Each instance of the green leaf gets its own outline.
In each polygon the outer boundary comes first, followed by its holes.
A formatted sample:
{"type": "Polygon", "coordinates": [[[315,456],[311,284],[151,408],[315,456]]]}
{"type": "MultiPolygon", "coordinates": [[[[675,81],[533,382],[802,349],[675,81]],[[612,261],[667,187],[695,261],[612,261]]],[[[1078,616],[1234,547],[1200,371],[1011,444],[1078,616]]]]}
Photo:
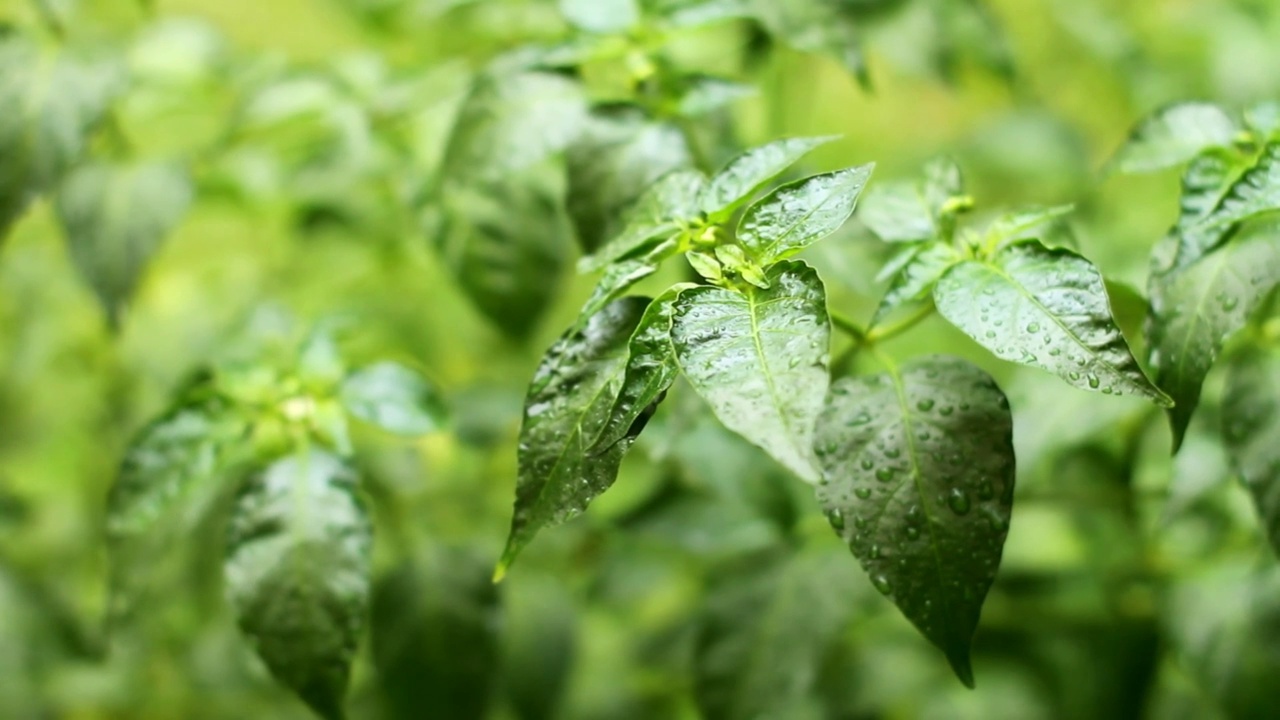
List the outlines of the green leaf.
{"type": "Polygon", "coordinates": [[[1152,272],[1162,274],[1189,266],[1219,244],[1231,232],[1229,227],[1207,225],[1203,219],[1214,214],[1246,167],[1237,154],[1218,150],[1210,150],[1198,156],[1189,164],[1182,177],[1179,216],[1174,226],[1153,252],[1152,272]]]}
{"type": "Polygon", "coordinates": [[[756,0],[753,4],[757,18],[770,34],[785,44],[802,52],[828,54],[840,61],[865,87],[870,85],[859,31],[861,20],[857,15],[857,4],[835,0],[791,0],[787,2],[770,2],[766,0],[756,0]]]}
{"type": "Polygon", "coordinates": [[[1045,242],[1054,225],[1074,210],[1074,205],[1062,205],[1051,207],[1028,207],[1005,213],[999,216],[988,225],[983,234],[985,247],[999,250],[1016,242],[1026,240],[1038,240],[1045,242]]]}
{"type": "Polygon", "coordinates": [[[578,272],[592,272],[620,259],[624,259],[652,248],[677,233],[683,225],[693,222],[698,217],[697,198],[706,186],[706,178],[701,172],[689,169],[674,171],[664,176],[647,189],[627,214],[622,230],[592,255],[582,258],[578,264],[578,272]]]}
{"type": "Polygon", "coordinates": [[[907,304],[927,299],[941,276],[953,265],[962,259],[957,250],[950,245],[942,243],[932,243],[926,245],[913,255],[910,261],[897,273],[877,307],[871,323],[873,327],[886,319],[896,310],[907,304]]]}
{"type": "Polygon", "coordinates": [[[701,715],[709,720],[748,720],[754,718],[795,718],[796,709],[810,702],[826,654],[837,644],[855,606],[849,601],[856,596],[856,579],[849,570],[847,558],[825,549],[789,557],[752,557],[711,574],[712,582],[694,641],[695,694],[701,715]]]}
{"type": "Polygon", "coordinates": [[[858,210],[858,219],[881,240],[888,242],[912,242],[933,239],[938,235],[933,212],[920,187],[913,183],[901,182],[880,183],[868,191],[858,210]]]}
{"type": "Polygon", "coordinates": [[[758,89],[753,85],[710,75],[694,75],[682,79],[683,88],[676,106],[676,110],[680,117],[694,118],[703,116],[725,107],[741,99],[758,94],[758,89]]]}
{"type": "Polygon", "coordinates": [[[580,244],[588,251],[596,250],[605,240],[615,237],[622,229],[625,213],[655,181],[675,170],[692,164],[689,149],[682,133],[673,125],[648,121],[638,109],[624,106],[620,108],[601,108],[593,111],[592,118],[581,138],[570,145],[566,154],[567,186],[567,207],[576,227],[580,244]]]}
{"type": "Polygon", "coordinates": [[[997,571],[1009,525],[1015,477],[1012,419],[1006,398],[986,372],[958,358],[931,356],[878,376],[840,379],[832,387],[814,439],[823,469],[823,481],[815,491],[830,523],[860,561],[879,591],[892,598],[908,619],[946,655],[958,677],[968,686],[974,686],[969,650],[984,599],[997,571]]]}
{"type": "Polygon", "coordinates": [[[1172,401],[1145,377],[1113,319],[1102,276],[1092,263],[1068,249],[1049,249],[1034,240],[1003,248],[988,261],[970,260],[956,264],[946,271],[935,287],[934,298],[941,315],[999,358],[1051,371],[1077,388],[1111,394],[1141,396],[1167,407],[1172,401]]]}
{"type": "Polygon", "coordinates": [[[81,275],[88,281],[115,324],[131,298],[148,262],[163,241],[185,214],[193,199],[191,181],[185,169],[168,163],[146,163],[133,166],[93,164],[79,168],[68,175],[60,187],[56,201],[57,215],[67,234],[71,257],[81,275]]]}
{"type": "Polygon", "coordinates": [[[384,361],[361,368],[350,375],[343,381],[341,392],[342,403],[353,416],[393,433],[409,436],[417,436],[443,428],[447,423],[448,414],[438,390],[415,370],[395,362],[384,361]]]}
{"type": "Polygon", "coordinates": [[[784,139],[745,151],[729,161],[710,181],[698,201],[699,208],[709,216],[711,222],[720,222],[730,217],[737,208],[744,204],[767,183],[814,149],[835,140],[838,136],[823,136],[784,139]]]}
{"type": "Polygon", "coordinates": [[[1197,407],[1203,382],[1226,340],[1245,325],[1249,316],[1280,280],[1280,228],[1273,223],[1259,223],[1244,227],[1229,242],[1178,272],[1152,278],[1150,287],[1151,311],[1147,327],[1149,359],[1157,382],[1177,403],[1169,412],[1175,452],[1180,445],[1192,415],[1197,407]]]}
{"type": "Polygon", "coordinates": [[[440,226],[433,231],[441,256],[475,306],[509,336],[527,338],[554,297],[558,278],[562,275],[568,260],[573,232],[563,209],[563,191],[552,167],[543,166],[532,171],[513,175],[501,180],[445,184],[440,200],[440,226]]]}
{"type": "Polygon", "coordinates": [[[783,465],[809,483],[818,479],[812,451],[813,427],[826,392],[830,329],[824,286],[814,270],[801,262],[785,261],[768,270],[767,278],[771,286],[767,291],[750,285],[740,291],[714,287],[698,287],[684,290],[678,298],[671,336],[683,373],[724,425],[766,451],[783,465]]]}
{"type": "Polygon", "coordinates": [[[575,327],[581,327],[593,316],[641,280],[653,274],[658,268],[658,264],[643,259],[622,261],[608,266],[581,310],[575,327]]]}
{"type": "Polygon", "coordinates": [[[585,614],[576,603],[576,593],[571,593],[561,577],[522,573],[506,581],[510,586],[505,596],[502,634],[501,685],[507,703],[521,720],[554,720],[563,716],[561,709],[572,672],[578,665],[578,651],[582,646],[578,624],[585,620],[585,614]]]}
{"type": "Polygon", "coordinates": [[[1228,367],[1228,380],[1222,403],[1222,432],[1223,442],[1236,470],[1252,494],[1266,536],[1276,552],[1280,554],[1280,443],[1276,443],[1280,435],[1280,348],[1258,349],[1234,358],[1228,367]]]}
{"type": "Polygon", "coordinates": [[[1224,228],[1259,214],[1280,209],[1280,141],[1265,146],[1255,163],[1234,182],[1212,211],[1201,219],[1200,224],[1211,228],[1224,228]]]}
{"type": "Polygon", "coordinates": [[[559,9],[569,23],[583,31],[601,34],[620,33],[635,25],[639,21],[640,13],[636,0],[558,0],[559,9]]]}
{"type": "Polygon", "coordinates": [[[733,19],[751,17],[750,0],[650,0],[649,4],[655,6],[656,14],[661,15],[666,23],[675,28],[694,28],[733,19]]]}
{"type": "Polygon", "coordinates": [[[432,547],[418,559],[399,566],[374,584],[371,617],[371,644],[377,682],[395,718],[419,717],[424,707],[431,707],[434,715],[459,720],[479,720],[486,717],[499,654],[498,633],[501,621],[497,588],[490,580],[491,560],[468,548],[432,547]]]}
{"type": "Polygon", "coordinates": [[[308,450],[281,459],[249,476],[240,490],[230,515],[224,572],[228,594],[241,627],[272,674],[324,718],[340,719],[351,665],[369,605],[372,528],[362,501],[357,497],[357,475],[337,457],[318,450],[308,450]]]}
{"type": "Polygon", "coordinates": [[[1280,140],[1280,102],[1274,101],[1264,101],[1251,106],[1245,109],[1243,114],[1246,125],[1258,135],[1263,142],[1274,140],[1280,140]]]}
{"type": "Polygon", "coordinates": [[[630,297],[615,301],[590,318],[582,329],[572,329],[550,347],[536,371],[525,400],[523,421],[519,441],[516,497],[510,533],[495,575],[499,579],[521,551],[542,528],[558,524],[584,511],[589,502],[613,484],[622,458],[631,442],[618,442],[598,456],[586,453],[603,428],[620,389],[626,365],[628,341],[650,301],[646,298],[630,297]]]}
{"type": "Polygon", "coordinates": [[[1184,163],[1210,148],[1230,147],[1239,130],[1234,120],[1219,106],[1198,101],[1176,104],[1160,109],[1139,123],[1111,162],[1123,173],[1138,173],[1155,171],[1184,163]]]}
{"type": "Polygon", "coordinates": [[[5,108],[0,124],[0,224],[0,239],[34,196],[52,187],[85,152],[90,132],[102,119],[110,103],[122,87],[122,74],[115,64],[79,58],[65,51],[55,54],[41,51],[33,42],[9,32],[0,38],[0,107],[5,108]]]}
{"type": "Polygon", "coordinates": [[[778,187],[747,209],[739,225],[737,238],[752,254],[755,261],[763,266],[788,258],[813,243],[836,231],[852,214],[858,197],[871,175],[874,165],[869,164],[811,177],[778,187]]]}
{"type": "Polygon", "coordinates": [[[671,331],[677,301],[681,292],[695,286],[691,284],[680,284],[671,288],[650,303],[628,343],[628,357],[620,390],[603,427],[589,451],[593,455],[605,452],[615,444],[639,433],[635,428],[637,422],[643,423],[661,401],[680,370],[671,339],[671,331]]]}

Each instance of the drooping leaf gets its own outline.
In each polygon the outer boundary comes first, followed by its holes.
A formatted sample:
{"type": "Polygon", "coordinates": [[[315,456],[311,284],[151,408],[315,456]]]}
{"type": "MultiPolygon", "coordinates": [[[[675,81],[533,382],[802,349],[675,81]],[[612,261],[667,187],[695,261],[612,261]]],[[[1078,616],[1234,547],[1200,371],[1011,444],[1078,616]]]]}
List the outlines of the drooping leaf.
{"type": "Polygon", "coordinates": [[[745,203],[767,183],[814,149],[835,140],[836,136],[821,136],[783,139],[745,151],[729,161],[710,181],[702,193],[698,203],[701,210],[714,222],[719,222],[731,216],[736,209],[745,203]]]}
{"type": "Polygon", "coordinates": [[[911,302],[916,302],[929,298],[937,281],[952,265],[961,260],[961,256],[953,246],[945,243],[931,243],[926,245],[913,255],[908,263],[897,273],[877,307],[872,322],[873,326],[888,318],[894,311],[911,302]]]}
{"type": "Polygon", "coordinates": [[[945,272],[934,288],[934,300],[942,316],[1001,359],[1046,369],[1078,388],[1110,394],[1142,396],[1167,407],[1171,400],[1146,378],[1112,316],[1102,276],[1091,262],[1068,249],[1049,249],[1034,240],[1006,247],[987,261],[971,260],[955,264],[945,272]]]}
{"type": "Polygon", "coordinates": [[[695,639],[695,693],[701,715],[709,720],[748,720],[754,718],[795,718],[822,717],[798,712],[814,709],[813,691],[825,655],[837,641],[854,608],[851,600],[858,592],[846,558],[826,549],[790,557],[753,558],[715,573],[695,639]]]}
{"type": "Polygon", "coordinates": [[[870,177],[874,164],[870,164],[811,177],[779,187],[748,208],[739,225],[737,237],[760,265],[765,266],[790,257],[809,245],[836,231],[852,214],[859,195],[870,177]]]}
{"type": "Polygon", "coordinates": [[[566,156],[568,210],[574,221],[579,241],[586,251],[594,251],[604,241],[615,237],[622,229],[625,213],[655,181],[673,171],[691,164],[689,149],[682,133],[671,124],[648,121],[640,111],[631,107],[601,108],[594,111],[583,135],[569,146],[566,156]]]}
{"type": "Polygon", "coordinates": [[[579,261],[578,270],[583,273],[598,270],[612,262],[632,256],[651,248],[678,232],[682,225],[693,221],[698,215],[697,198],[706,186],[706,177],[699,171],[688,169],[674,171],[664,176],[646,190],[627,213],[623,228],[592,255],[584,257],[579,261]]]}
{"type": "Polygon", "coordinates": [[[224,572],[228,594],[242,629],[272,674],[324,718],[335,719],[345,717],[342,709],[351,664],[369,606],[372,527],[362,501],[357,497],[357,475],[338,458],[320,450],[307,450],[278,460],[246,478],[230,515],[224,572]]]}
{"type": "Polygon", "coordinates": [[[629,297],[615,301],[591,317],[582,329],[572,329],[549,349],[535,372],[526,399],[519,443],[516,497],[510,534],[495,576],[500,577],[540,529],[560,523],[582,512],[596,496],[609,488],[616,478],[619,464],[631,442],[617,442],[606,452],[594,456],[587,452],[609,418],[609,413],[618,394],[626,366],[628,341],[650,302],[647,298],[629,297]]]}
{"type": "Polygon", "coordinates": [[[558,4],[561,12],[570,23],[579,29],[588,32],[605,34],[625,31],[639,21],[640,11],[636,0],[559,0],[558,4]]]}
{"type": "Polygon", "coordinates": [[[1244,226],[1230,241],[1178,272],[1152,278],[1150,287],[1151,311],[1147,326],[1149,360],[1157,383],[1177,403],[1168,413],[1172,430],[1174,450],[1178,448],[1198,403],[1204,380],[1227,339],[1245,325],[1249,316],[1280,280],[1280,229],[1272,222],[1244,226]]]}
{"type": "Polygon", "coordinates": [[[0,239],[34,196],[51,188],[85,151],[89,134],[99,122],[122,85],[120,69],[113,64],[74,57],[70,52],[44,53],[32,42],[14,33],[0,37],[0,107],[6,108],[0,115],[0,216],[0,239]]]}
{"type": "Polygon", "coordinates": [[[1012,419],[1005,396],[985,372],[958,358],[931,356],[878,376],[839,379],[832,387],[814,441],[823,469],[823,481],[815,490],[831,524],[861,562],[878,590],[891,597],[909,620],[946,655],[960,680],[973,687],[970,647],[984,599],[997,570],[1009,524],[1015,477],[1012,419]]]}
{"type": "Polygon", "coordinates": [[[419,559],[401,565],[374,584],[371,614],[371,646],[378,684],[395,719],[421,718],[424,708],[430,707],[435,715],[462,720],[480,720],[486,716],[499,653],[498,634],[501,619],[497,587],[490,581],[491,560],[468,548],[445,547],[428,549],[419,559]]]}
{"type": "Polygon", "coordinates": [[[419,373],[397,362],[385,361],[367,366],[355,371],[343,381],[341,391],[342,402],[351,414],[383,429],[400,435],[415,436],[438,430],[445,426],[448,414],[438,390],[419,373]]]}
{"type": "Polygon", "coordinates": [[[80,273],[89,283],[112,319],[117,322],[122,309],[132,296],[147,264],[164,239],[185,214],[193,198],[191,181],[185,169],[169,163],[145,163],[134,165],[91,164],[72,171],[60,186],[56,202],[58,217],[67,235],[71,257],[80,273]]]}
{"type": "Polygon", "coordinates": [[[813,425],[821,408],[828,381],[827,368],[830,331],[824,287],[816,273],[803,262],[785,261],[768,270],[769,290],[748,286],[740,291],[714,287],[698,287],[685,290],[678,297],[671,338],[683,373],[725,426],[757,445],[805,481],[814,482],[818,476],[812,451],[813,425]]]}
{"type": "Polygon", "coordinates": [[[1234,359],[1228,367],[1228,381],[1222,403],[1223,441],[1236,470],[1252,494],[1266,536],[1276,552],[1280,554],[1280,443],[1276,442],[1280,435],[1280,350],[1259,348],[1234,359]]]}
{"type": "Polygon", "coordinates": [[[1186,102],[1168,106],[1153,113],[1137,125],[1111,162],[1122,172],[1131,173],[1150,172],[1185,163],[1209,148],[1230,147],[1239,129],[1234,120],[1219,106],[1201,102],[1186,102]]]}
{"type": "Polygon", "coordinates": [[[603,452],[626,437],[638,434],[633,428],[637,421],[644,422],[664,396],[680,371],[671,339],[671,331],[677,301],[681,292],[694,286],[690,284],[678,284],[653,300],[645,311],[628,344],[628,355],[620,390],[604,425],[589,451],[592,455],[603,452]]]}

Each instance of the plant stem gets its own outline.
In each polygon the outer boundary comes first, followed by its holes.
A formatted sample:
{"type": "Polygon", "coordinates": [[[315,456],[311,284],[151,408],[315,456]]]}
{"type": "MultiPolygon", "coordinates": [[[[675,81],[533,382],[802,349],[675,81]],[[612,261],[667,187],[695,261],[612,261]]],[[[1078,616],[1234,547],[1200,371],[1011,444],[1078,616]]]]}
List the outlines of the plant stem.
{"type": "Polygon", "coordinates": [[[856,345],[862,345],[867,339],[867,333],[862,327],[846,315],[834,310],[829,310],[829,316],[834,328],[847,334],[854,340],[856,345]]]}
{"type": "Polygon", "coordinates": [[[930,302],[920,308],[911,315],[892,325],[875,327],[866,333],[865,341],[869,344],[873,344],[896,336],[913,327],[920,322],[932,315],[935,309],[934,305],[930,302]]]}
{"type": "Polygon", "coordinates": [[[34,6],[41,21],[55,38],[61,42],[66,40],[67,34],[65,26],[55,9],[49,4],[48,0],[33,0],[34,6]]]}

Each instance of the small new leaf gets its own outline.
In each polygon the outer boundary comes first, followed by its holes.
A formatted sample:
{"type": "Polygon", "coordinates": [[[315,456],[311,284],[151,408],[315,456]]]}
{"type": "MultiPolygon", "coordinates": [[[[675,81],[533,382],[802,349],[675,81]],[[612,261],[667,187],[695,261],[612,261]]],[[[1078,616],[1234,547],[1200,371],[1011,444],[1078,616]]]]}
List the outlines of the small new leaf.
{"type": "Polygon", "coordinates": [[[677,298],[671,337],[681,368],[695,390],[706,400],[722,424],[763,449],[804,480],[815,483],[818,476],[812,452],[813,425],[821,408],[828,381],[827,369],[830,329],[824,286],[814,270],[800,261],[783,261],[767,271],[768,290],[749,285],[740,291],[714,287],[697,287],[685,290],[677,298]]]}
{"type": "Polygon", "coordinates": [[[729,161],[710,181],[699,199],[699,208],[709,216],[711,222],[721,222],[728,218],[766,184],[815,148],[835,140],[835,136],[784,139],[748,150],[729,161]]]}
{"type": "Polygon", "coordinates": [[[1230,147],[1239,130],[1234,120],[1219,106],[1201,102],[1188,102],[1172,105],[1157,111],[1139,123],[1111,162],[1120,172],[1131,173],[1150,172],[1178,165],[1190,160],[1208,149],[1230,147]]]}
{"type": "Polygon", "coordinates": [[[360,419],[393,433],[408,436],[416,436],[438,430],[446,425],[448,414],[438,390],[415,370],[395,362],[383,361],[357,370],[343,381],[341,389],[342,403],[351,414],[360,419]]]}
{"type": "Polygon", "coordinates": [[[919,187],[913,183],[903,182],[880,183],[868,191],[857,212],[859,220],[880,239],[886,242],[912,242],[932,239],[938,235],[938,229],[935,223],[934,214],[919,187]]]}
{"type": "Polygon", "coordinates": [[[1009,525],[1015,477],[1012,419],[1005,396],[985,372],[958,358],[932,356],[878,376],[840,379],[833,385],[817,429],[815,445],[823,470],[823,481],[815,491],[831,525],[860,560],[878,591],[892,598],[905,616],[933,643],[944,652],[962,683],[974,686],[969,650],[986,594],[996,574],[1009,525]]]}
{"type": "Polygon", "coordinates": [[[227,591],[241,627],[273,675],[324,718],[334,720],[344,717],[342,708],[350,667],[367,613],[370,590],[371,523],[357,493],[357,475],[337,457],[316,449],[280,459],[246,478],[231,511],[224,569],[227,591]]]}
{"type": "Polygon", "coordinates": [[[606,453],[592,455],[587,452],[608,422],[626,370],[628,342],[650,302],[646,298],[630,297],[615,301],[590,318],[582,329],[572,329],[550,347],[536,371],[526,397],[518,451],[518,475],[513,518],[506,547],[494,576],[498,580],[540,529],[560,523],[582,512],[593,499],[612,485],[629,442],[615,442],[606,453]]]}
{"type": "Polygon", "coordinates": [[[1119,395],[1139,395],[1167,408],[1173,402],[1146,378],[1112,316],[1102,276],[1092,263],[1068,249],[1050,249],[1033,240],[1006,247],[987,260],[968,260],[949,267],[935,286],[934,297],[939,312],[950,322],[1001,359],[1045,369],[1081,389],[1119,395]]]}
{"type": "Polygon", "coordinates": [[[1280,443],[1276,443],[1280,435],[1280,348],[1259,348],[1232,360],[1230,365],[1226,390],[1222,402],[1222,431],[1224,444],[1236,470],[1252,494],[1266,536],[1276,552],[1280,554],[1280,443]]]}
{"type": "Polygon", "coordinates": [[[853,213],[858,197],[871,175],[874,165],[869,164],[815,176],[779,187],[748,208],[739,225],[737,236],[759,265],[767,266],[792,256],[811,244],[836,231],[853,213]]]}

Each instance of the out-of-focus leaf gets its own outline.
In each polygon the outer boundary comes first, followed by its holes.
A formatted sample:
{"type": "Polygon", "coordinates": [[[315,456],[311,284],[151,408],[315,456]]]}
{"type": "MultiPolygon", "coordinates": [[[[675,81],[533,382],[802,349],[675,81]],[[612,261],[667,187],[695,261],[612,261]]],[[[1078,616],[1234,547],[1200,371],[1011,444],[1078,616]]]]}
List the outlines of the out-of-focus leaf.
{"type": "Polygon", "coordinates": [[[310,449],[284,458],[248,476],[236,499],[229,522],[225,573],[227,589],[241,628],[274,676],[326,719],[341,719],[349,672],[368,609],[372,526],[357,492],[357,475],[336,456],[310,449]]]}
{"type": "Polygon", "coordinates": [[[768,0],[751,0],[755,16],[768,31],[783,43],[803,52],[828,54],[836,58],[865,86],[869,83],[856,9],[852,4],[834,0],[794,0],[790,2],[772,2],[768,0]]]}
{"type": "Polygon", "coordinates": [[[593,254],[580,259],[578,266],[579,272],[590,272],[653,247],[676,233],[683,224],[691,222],[698,216],[697,201],[706,186],[706,177],[697,170],[687,169],[674,171],[664,176],[646,190],[627,213],[621,230],[593,254]]]}
{"type": "Polygon", "coordinates": [[[371,615],[372,652],[379,685],[394,718],[407,720],[421,717],[428,707],[432,716],[462,720],[479,720],[486,716],[499,653],[498,638],[500,611],[497,589],[490,579],[491,561],[466,548],[438,548],[425,553],[420,560],[404,563],[374,584],[371,615]]]}
{"type": "Polygon", "coordinates": [[[442,428],[447,422],[447,412],[439,392],[419,373],[396,362],[384,361],[359,369],[346,378],[341,389],[342,401],[349,412],[359,418],[393,433],[409,436],[421,435],[442,428]]]}
{"type": "Polygon", "coordinates": [[[1271,222],[1244,226],[1229,242],[1178,272],[1153,277],[1150,284],[1151,312],[1147,328],[1150,361],[1157,384],[1167,392],[1177,404],[1168,411],[1176,451],[1197,406],[1203,382],[1226,340],[1245,325],[1249,316],[1280,281],[1280,227],[1271,222]]]}
{"type": "Polygon", "coordinates": [[[1280,350],[1259,348],[1234,359],[1228,367],[1228,382],[1222,405],[1223,441],[1237,471],[1252,494],[1267,537],[1276,551],[1280,553],[1280,438],[1280,350]]]}
{"type": "Polygon", "coordinates": [[[1246,125],[1260,136],[1261,141],[1280,140],[1280,101],[1264,101],[1246,108],[1243,114],[1246,125]]]}
{"type": "Polygon", "coordinates": [[[1111,161],[1121,172],[1132,173],[1150,172],[1178,165],[1188,161],[1210,148],[1230,147],[1239,129],[1235,121],[1218,105],[1200,102],[1188,102],[1171,105],[1155,112],[1140,122],[1111,161]]]}
{"type": "Polygon", "coordinates": [[[628,341],[650,303],[648,298],[629,297],[615,301],[590,318],[582,329],[572,329],[548,350],[535,373],[526,398],[518,452],[519,472],[511,531],[495,576],[500,577],[539,530],[563,522],[584,510],[593,498],[613,485],[622,458],[630,444],[629,438],[611,445],[606,452],[594,456],[587,452],[607,422],[622,382],[627,362],[628,341]]]}
{"type": "Polygon", "coordinates": [[[922,248],[912,256],[910,261],[896,274],[885,294],[878,305],[872,320],[873,326],[885,320],[896,310],[909,303],[928,299],[937,281],[952,265],[961,260],[961,256],[953,246],[945,243],[930,243],[922,248]]]}
{"type": "Polygon", "coordinates": [[[1073,204],[1043,208],[1037,207],[1020,209],[1002,214],[990,223],[984,231],[984,241],[988,247],[998,249],[1022,240],[1039,240],[1048,244],[1045,236],[1052,231],[1052,226],[1074,210],[1073,204]]]}
{"type": "Polygon", "coordinates": [[[875,165],[869,164],[807,178],[777,188],[747,209],[739,225],[737,238],[759,264],[765,266],[790,257],[809,245],[836,231],[852,214],[859,195],[869,179],[875,165]]]}
{"type": "Polygon", "coordinates": [[[883,375],[838,380],[832,387],[816,433],[815,445],[824,473],[816,492],[830,523],[870,574],[874,587],[894,600],[907,618],[946,655],[961,682],[973,687],[970,648],[986,593],[994,579],[1009,526],[1015,475],[1011,414],[1005,396],[985,372],[960,359],[934,355],[883,375]]]}
{"type": "Polygon", "coordinates": [[[639,281],[653,274],[658,268],[657,264],[643,259],[622,261],[608,266],[605,270],[579,314],[578,326],[580,326],[611,302],[619,297],[639,281]]]}
{"type": "Polygon", "coordinates": [[[71,256],[78,270],[87,280],[114,322],[118,322],[122,309],[131,298],[147,264],[164,239],[185,214],[193,198],[193,189],[187,172],[181,167],[166,163],[146,163],[135,165],[92,164],[77,169],[68,175],[60,186],[57,198],[57,213],[67,235],[71,256]]]}
{"type": "Polygon", "coordinates": [[[676,108],[680,116],[690,118],[699,117],[720,109],[740,99],[754,95],[758,91],[755,86],[709,75],[695,75],[683,79],[684,88],[679,98],[676,108]]]}
{"type": "Polygon", "coordinates": [[[699,206],[712,222],[720,222],[730,217],[736,209],[750,200],[752,196],[771,180],[814,149],[835,140],[835,136],[788,138],[747,150],[732,159],[714,175],[701,194],[699,206]]]}
{"type": "Polygon", "coordinates": [[[818,480],[812,449],[813,425],[820,411],[828,382],[827,368],[830,330],[824,286],[813,269],[801,262],[783,261],[768,271],[769,290],[749,286],[740,292],[711,286],[685,289],[678,298],[671,336],[682,370],[696,391],[704,398],[724,425],[756,444],[805,481],[818,480]]]}
{"type": "Polygon", "coordinates": [[[1006,247],[987,261],[972,260],[959,263],[947,270],[934,288],[934,298],[941,315],[1001,359],[1049,370],[1077,388],[1109,394],[1138,395],[1168,407],[1171,400],[1146,378],[1113,320],[1101,273],[1088,260],[1067,249],[1049,249],[1034,240],[1006,247]]]}
{"type": "Polygon", "coordinates": [[[904,182],[892,182],[875,185],[867,193],[859,208],[858,219],[879,238],[887,242],[910,242],[926,240],[936,237],[938,233],[932,212],[920,190],[915,184],[904,182]]]}
{"type": "Polygon", "coordinates": [[[637,0],[559,0],[558,4],[561,12],[570,23],[580,29],[588,32],[605,34],[625,31],[638,22],[640,13],[637,0]]]}
{"type": "Polygon", "coordinates": [[[508,580],[510,586],[505,598],[502,634],[501,679],[504,694],[520,720],[552,720],[559,717],[562,701],[577,654],[578,625],[582,610],[565,588],[561,579],[522,574],[508,580]]]}

